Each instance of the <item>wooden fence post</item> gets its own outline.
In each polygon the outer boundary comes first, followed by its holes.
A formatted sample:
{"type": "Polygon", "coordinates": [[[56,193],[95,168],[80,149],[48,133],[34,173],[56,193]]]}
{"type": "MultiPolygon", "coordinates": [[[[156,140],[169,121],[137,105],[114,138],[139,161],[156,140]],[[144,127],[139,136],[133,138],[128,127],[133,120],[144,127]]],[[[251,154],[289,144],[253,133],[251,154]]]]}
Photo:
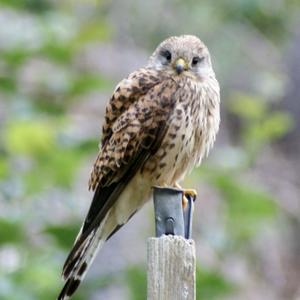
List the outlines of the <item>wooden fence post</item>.
{"type": "Polygon", "coordinates": [[[195,284],[196,268],[195,248],[194,241],[190,239],[188,240],[180,236],[164,235],[158,238],[148,238],[148,280],[147,284],[148,288],[147,295],[147,300],[196,300],[195,284]]]}
{"type": "Polygon", "coordinates": [[[148,262],[147,273],[148,273],[147,284],[148,288],[147,293],[147,300],[196,300],[196,294],[195,283],[196,271],[195,245],[194,241],[190,239],[193,207],[193,201],[196,199],[190,199],[184,210],[182,204],[183,191],[171,188],[154,187],[154,201],[156,232],[156,238],[148,238],[147,257],[148,262]]]}

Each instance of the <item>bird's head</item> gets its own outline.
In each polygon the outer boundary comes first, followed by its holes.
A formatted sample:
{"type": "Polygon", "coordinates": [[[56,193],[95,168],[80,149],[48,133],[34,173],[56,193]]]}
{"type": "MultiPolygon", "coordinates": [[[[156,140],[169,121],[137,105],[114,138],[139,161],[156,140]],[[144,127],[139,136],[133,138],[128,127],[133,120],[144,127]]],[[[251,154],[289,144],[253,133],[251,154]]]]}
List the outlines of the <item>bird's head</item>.
{"type": "Polygon", "coordinates": [[[199,79],[204,79],[209,76],[214,75],[214,72],[212,68],[210,56],[208,49],[200,39],[192,35],[184,35],[180,36],[176,36],[168,38],[159,45],[150,58],[148,65],[148,67],[168,72],[170,74],[176,76],[184,76],[195,77],[199,79]]]}

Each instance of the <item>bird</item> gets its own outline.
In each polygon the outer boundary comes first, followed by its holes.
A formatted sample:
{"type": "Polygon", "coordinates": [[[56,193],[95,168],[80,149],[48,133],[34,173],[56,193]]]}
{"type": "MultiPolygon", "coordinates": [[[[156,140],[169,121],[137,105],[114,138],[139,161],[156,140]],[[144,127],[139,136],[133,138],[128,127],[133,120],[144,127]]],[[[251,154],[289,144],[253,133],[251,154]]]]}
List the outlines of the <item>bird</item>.
{"type": "MultiPolygon", "coordinates": [[[[199,38],[193,35],[180,35],[170,37],[160,43],[150,57],[146,65],[130,74],[117,85],[106,107],[99,152],[92,169],[88,185],[94,196],[86,217],[63,267],[62,275],[65,283],[57,300],[68,300],[74,293],[86,274],[100,248],[144,205],[151,196],[152,186],[179,187],[186,174],[201,163],[203,157],[207,156],[215,141],[220,122],[220,88],[213,69],[209,50],[199,38]]],[[[184,196],[195,195],[195,190],[183,189],[184,196]]]]}

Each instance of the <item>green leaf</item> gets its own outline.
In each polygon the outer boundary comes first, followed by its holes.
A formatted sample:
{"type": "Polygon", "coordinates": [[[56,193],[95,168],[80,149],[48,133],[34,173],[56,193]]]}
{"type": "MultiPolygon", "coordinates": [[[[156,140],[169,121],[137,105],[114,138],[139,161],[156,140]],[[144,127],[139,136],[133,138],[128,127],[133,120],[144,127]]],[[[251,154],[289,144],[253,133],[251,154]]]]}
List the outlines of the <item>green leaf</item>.
{"type": "Polygon", "coordinates": [[[96,139],[87,139],[79,143],[76,148],[77,150],[78,151],[85,155],[85,154],[89,155],[90,154],[95,155],[95,152],[97,149],[99,142],[98,138],[96,139]]]}
{"type": "Polygon", "coordinates": [[[79,76],[73,81],[72,86],[70,90],[70,94],[76,96],[87,92],[93,90],[109,90],[113,86],[112,82],[99,75],[91,74],[82,74],[79,76]]]}
{"type": "Polygon", "coordinates": [[[38,97],[32,97],[32,102],[34,105],[35,112],[50,115],[54,115],[52,116],[57,117],[59,116],[63,118],[66,112],[68,105],[70,102],[70,100],[66,99],[65,98],[63,102],[59,99],[54,100],[50,95],[46,97],[44,96],[39,95],[38,97]]]}
{"type": "Polygon", "coordinates": [[[18,9],[26,9],[34,12],[41,13],[49,10],[52,6],[52,2],[47,0],[22,0],[24,1],[16,0],[0,0],[1,5],[4,5],[12,7],[18,9]]]}
{"type": "Polygon", "coordinates": [[[82,26],[79,33],[74,42],[76,44],[80,45],[95,41],[99,42],[100,41],[104,41],[108,40],[111,35],[111,31],[109,25],[103,20],[99,21],[99,20],[95,21],[91,21],[87,23],[82,26]]]}
{"type": "Polygon", "coordinates": [[[1,53],[2,57],[5,61],[7,63],[11,66],[16,67],[17,67],[23,63],[26,59],[30,57],[31,53],[27,50],[23,49],[11,49],[8,51],[4,51],[6,52],[1,53]]]}
{"type": "Polygon", "coordinates": [[[16,84],[14,76],[0,76],[0,90],[3,90],[9,92],[15,92],[16,90],[16,84]]]}
{"type": "Polygon", "coordinates": [[[196,291],[197,299],[206,300],[210,300],[221,299],[225,296],[231,293],[234,289],[233,284],[226,280],[218,271],[205,269],[200,267],[198,267],[196,271],[196,291]]]}
{"type": "Polygon", "coordinates": [[[54,130],[50,123],[42,121],[31,120],[25,121],[19,121],[15,120],[15,121],[8,124],[6,130],[5,138],[4,138],[6,147],[9,152],[13,154],[22,154],[35,156],[35,155],[48,153],[53,150],[54,140],[54,130]]]}
{"type": "Polygon", "coordinates": [[[271,141],[283,136],[285,134],[292,128],[293,123],[291,118],[288,114],[280,112],[274,112],[260,122],[248,128],[245,135],[246,139],[256,142],[256,144],[264,142],[271,141]]]}
{"type": "Polygon", "coordinates": [[[0,158],[0,179],[2,179],[6,177],[8,173],[9,169],[8,162],[6,159],[2,158],[0,158]]]}
{"type": "Polygon", "coordinates": [[[61,186],[70,187],[73,182],[77,170],[80,164],[82,158],[80,154],[72,148],[68,149],[61,149],[57,148],[49,157],[49,161],[45,162],[44,169],[45,167],[46,176],[50,176],[53,182],[61,186]]]}
{"type": "Polygon", "coordinates": [[[147,298],[147,280],[146,271],[144,267],[138,266],[132,266],[127,269],[126,274],[126,279],[128,284],[130,295],[130,299],[135,300],[143,300],[147,298]]]}
{"type": "Polygon", "coordinates": [[[81,164],[83,158],[90,153],[95,151],[95,143],[92,152],[92,143],[83,141],[82,143],[71,145],[55,145],[51,147],[50,152],[38,155],[35,158],[35,163],[23,178],[25,183],[27,193],[30,194],[36,193],[42,190],[46,187],[57,186],[65,188],[70,188],[74,181],[77,171],[81,164]]]}
{"type": "MultiPolygon", "coordinates": [[[[59,267],[56,261],[55,262],[51,256],[36,255],[36,249],[31,249],[32,252],[27,253],[27,265],[20,269],[15,273],[11,276],[14,281],[15,286],[22,290],[30,295],[31,295],[30,299],[38,299],[49,300],[56,299],[61,283],[58,275],[59,271],[59,267]]],[[[24,299],[21,297],[15,297],[19,300],[24,299]]],[[[47,253],[49,253],[49,247],[47,247],[47,253]]]]}
{"type": "Polygon", "coordinates": [[[63,45],[56,43],[58,42],[53,41],[49,41],[47,44],[43,45],[43,46],[40,50],[40,54],[44,55],[53,60],[64,64],[68,64],[70,63],[74,53],[74,49],[69,44],[63,45]]]}
{"type": "Polygon", "coordinates": [[[47,234],[53,237],[56,242],[60,247],[68,249],[73,244],[77,234],[79,230],[78,223],[73,222],[75,223],[71,223],[56,225],[48,225],[43,229],[43,233],[47,234]]]}
{"type": "Polygon", "coordinates": [[[256,120],[261,118],[265,113],[267,108],[265,102],[263,102],[261,98],[252,95],[240,93],[237,92],[231,96],[231,100],[229,101],[228,106],[229,111],[237,115],[238,116],[247,120],[256,120]]]}
{"type": "Polygon", "coordinates": [[[213,180],[215,185],[220,191],[226,201],[227,213],[227,225],[232,234],[238,238],[247,239],[257,232],[257,230],[264,222],[272,219],[276,214],[277,210],[277,206],[270,196],[263,192],[255,190],[252,186],[246,186],[240,183],[230,176],[224,175],[217,175],[213,180]]]}
{"type": "Polygon", "coordinates": [[[23,229],[20,223],[9,220],[8,219],[0,218],[0,246],[1,244],[14,243],[21,243],[24,239],[24,234],[23,229]]]}

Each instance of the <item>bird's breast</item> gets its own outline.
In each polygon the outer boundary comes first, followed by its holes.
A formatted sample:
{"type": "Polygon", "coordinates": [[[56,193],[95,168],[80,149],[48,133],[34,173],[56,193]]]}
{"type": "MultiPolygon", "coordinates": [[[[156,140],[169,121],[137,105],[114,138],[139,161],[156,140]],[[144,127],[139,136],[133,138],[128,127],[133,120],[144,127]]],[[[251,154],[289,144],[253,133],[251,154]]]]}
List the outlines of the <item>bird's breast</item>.
{"type": "Polygon", "coordinates": [[[191,82],[179,88],[175,94],[176,104],[168,121],[168,130],[162,143],[158,150],[146,163],[143,170],[150,176],[153,185],[174,185],[175,182],[183,178],[187,171],[200,163],[204,155],[207,154],[213,143],[219,126],[219,99],[212,99],[216,96],[207,88],[202,88],[191,82]]]}

